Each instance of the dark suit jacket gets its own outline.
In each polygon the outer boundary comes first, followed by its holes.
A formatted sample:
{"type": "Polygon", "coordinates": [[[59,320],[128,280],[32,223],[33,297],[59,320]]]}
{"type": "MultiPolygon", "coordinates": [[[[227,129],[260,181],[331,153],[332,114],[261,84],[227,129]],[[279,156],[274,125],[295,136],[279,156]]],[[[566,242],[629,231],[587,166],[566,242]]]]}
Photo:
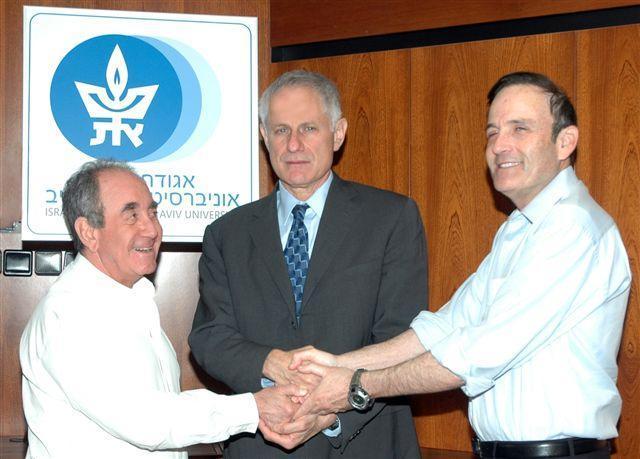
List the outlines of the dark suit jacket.
{"type": "MultiPolygon", "coordinates": [[[[237,392],[259,391],[264,360],[273,348],[290,350],[309,344],[337,355],[388,339],[406,330],[413,317],[427,305],[426,247],[422,221],[415,202],[405,196],[342,180],[334,174],[317,234],[304,291],[300,326],[296,324],[292,291],[285,264],[278,227],[275,192],[260,200],[238,208],[212,223],[206,228],[200,265],[200,296],[189,341],[194,357],[205,371],[237,392]]],[[[341,414],[342,434],[332,441],[320,433],[289,454],[264,441],[260,434],[235,436],[225,450],[225,457],[246,459],[251,458],[290,457],[321,458],[338,456],[370,458],[419,457],[419,450],[410,410],[404,398],[377,403],[366,413],[352,411],[341,414]]]]}

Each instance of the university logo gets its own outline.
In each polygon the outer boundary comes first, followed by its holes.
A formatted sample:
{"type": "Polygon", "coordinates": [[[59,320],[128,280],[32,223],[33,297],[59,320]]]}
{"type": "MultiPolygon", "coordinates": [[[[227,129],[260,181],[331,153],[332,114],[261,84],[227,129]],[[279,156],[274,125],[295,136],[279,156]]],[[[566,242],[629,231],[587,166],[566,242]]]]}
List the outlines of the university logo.
{"type": "Polygon", "coordinates": [[[128,75],[128,70],[126,62],[118,45],[116,45],[109,60],[106,71],[106,81],[109,90],[109,94],[106,87],[97,86],[75,81],[76,86],[89,115],[93,119],[107,119],[111,121],[94,121],[93,126],[97,136],[90,140],[90,145],[99,145],[105,142],[106,134],[111,133],[111,146],[121,146],[121,133],[125,134],[134,147],[139,148],[143,143],[140,137],[144,127],[143,122],[136,122],[134,126],[124,123],[122,119],[143,120],[159,86],[155,85],[127,89],[128,75]]]}
{"type": "Polygon", "coordinates": [[[211,134],[217,122],[220,108],[220,97],[217,80],[209,67],[193,56],[193,51],[178,43],[174,44],[149,37],[138,37],[118,35],[105,35],[92,38],[76,46],[62,59],[55,72],[51,83],[50,100],[53,117],[62,134],[75,148],[94,158],[111,158],[133,162],[157,160],[168,156],[183,157],[193,152],[202,138],[211,134]],[[208,115],[203,116],[205,103],[208,115]]]}

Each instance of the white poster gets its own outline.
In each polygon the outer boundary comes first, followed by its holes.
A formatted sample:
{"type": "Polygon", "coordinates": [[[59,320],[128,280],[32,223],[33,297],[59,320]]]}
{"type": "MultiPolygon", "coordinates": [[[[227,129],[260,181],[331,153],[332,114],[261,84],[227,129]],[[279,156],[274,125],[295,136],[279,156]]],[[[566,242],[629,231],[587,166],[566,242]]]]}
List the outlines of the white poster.
{"type": "Polygon", "coordinates": [[[128,161],[145,180],[159,206],[159,217],[164,229],[164,242],[201,242],[205,226],[226,212],[258,198],[257,62],[257,18],[33,7],[24,7],[23,155],[23,240],[70,240],[61,212],[61,192],[67,178],[84,163],[98,158],[128,161]]]}

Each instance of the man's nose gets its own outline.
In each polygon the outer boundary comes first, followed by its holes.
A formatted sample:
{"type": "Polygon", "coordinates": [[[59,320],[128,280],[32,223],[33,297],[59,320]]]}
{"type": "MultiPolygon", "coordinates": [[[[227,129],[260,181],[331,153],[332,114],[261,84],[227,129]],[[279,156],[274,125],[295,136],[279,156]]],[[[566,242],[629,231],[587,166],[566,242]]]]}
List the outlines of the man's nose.
{"type": "Polygon", "coordinates": [[[149,215],[143,215],[139,220],[139,225],[141,229],[143,235],[147,237],[153,238],[157,237],[161,229],[160,224],[156,217],[149,215]]]}
{"type": "Polygon", "coordinates": [[[288,140],[287,147],[289,151],[293,151],[294,152],[303,149],[303,145],[304,145],[300,137],[302,135],[297,131],[293,131],[290,136],[288,140]]]}
{"type": "Polygon", "coordinates": [[[505,133],[497,132],[492,136],[491,143],[491,150],[494,154],[498,154],[503,153],[510,150],[511,144],[511,137],[505,133]]]}

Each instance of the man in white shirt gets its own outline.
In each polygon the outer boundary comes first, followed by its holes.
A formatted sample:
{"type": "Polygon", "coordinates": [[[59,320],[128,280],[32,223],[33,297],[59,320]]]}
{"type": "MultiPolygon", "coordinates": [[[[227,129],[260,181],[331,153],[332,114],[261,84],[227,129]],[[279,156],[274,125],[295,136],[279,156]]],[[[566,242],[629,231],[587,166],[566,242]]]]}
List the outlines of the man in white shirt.
{"type": "MultiPolygon", "coordinates": [[[[575,111],[567,96],[546,76],[519,71],[502,77],[489,92],[486,158],[495,188],[512,201],[517,208],[499,229],[490,254],[438,312],[423,311],[414,319],[409,330],[386,342],[339,356],[310,349],[297,354],[291,367],[325,377],[319,387],[309,395],[296,417],[311,412],[338,412],[353,408],[366,410],[375,397],[436,392],[461,388],[469,398],[469,419],[477,436],[473,450],[481,457],[556,457],[609,458],[609,439],[617,436],[616,426],[622,402],[616,387],[617,367],[616,362],[630,286],[630,272],[627,256],[617,227],[609,215],[592,199],[583,183],[578,180],[570,163],[579,138],[575,111]]],[[[297,429],[296,422],[278,427],[270,439],[291,447],[289,434],[297,429]]]]}
{"type": "Polygon", "coordinates": [[[175,353],[161,327],[152,283],[143,276],[154,272],[162,234],[155,203],[144,181],[123,163],[99,160],[85,165],[66,182],[63,199],[63,213],[78,253],[76,260],[66,269],[37,307],[21,338],[20,357],[23,374],[23,404],[28,427],[29,447],[26,458],[78,458],[133,459],[145,457],[183,459],[188,455],[182,448],[191,444],[218,442],[240,432],[255,433],[260,419],[269,424],[289,418],[295,409],[289,397],[298,392],[293,386],[265,389],[255,394],[248,393],[231,396],[218,395],[203,389],[180,392],[179,368],[175,353]]]}

